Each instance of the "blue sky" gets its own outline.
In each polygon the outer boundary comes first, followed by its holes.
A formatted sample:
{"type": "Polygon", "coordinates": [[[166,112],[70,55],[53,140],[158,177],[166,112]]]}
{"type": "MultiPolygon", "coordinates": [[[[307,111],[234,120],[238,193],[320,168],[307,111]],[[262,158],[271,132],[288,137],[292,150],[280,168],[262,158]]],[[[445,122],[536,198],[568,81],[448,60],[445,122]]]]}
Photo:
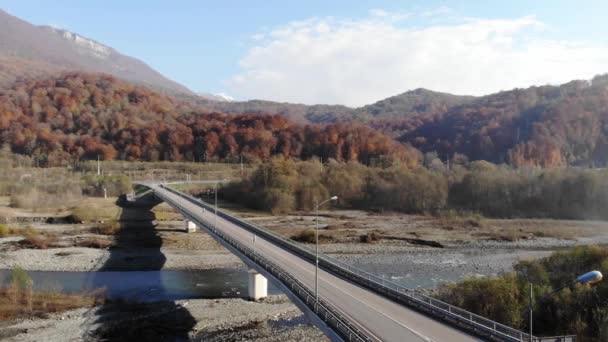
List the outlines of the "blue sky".
{"type": "Polygon", "coordinates": [[[574,78],[587,78],[596,73],[608,72],[600,69],[608,54],[608,27],[605,23],[608,2],[602,1],[540,1],[317,1],[154,1],[0,0],[0,7],[10,13],[35,24],[49,24],[77,32],[144,61],[160,72],[195,91],[228,94],[240,99],[256,98],[309,103],[344,103],[355,106],[419,87],[459,93],[480,94],[538,83],[557,83],[574,78]],[[561,56],[544,67],[544,59],[561,56]],[[481,64],[488,70],[474,71],[481,64]],[[442,46],[453,53],[440,52],[442,46]],[[506,64],[503,72],[493,72],[506,64]],[[428,42],[443,44],[429,47],[428,42]],[[521,64],[524,58],[532,61],[521,64]]]}

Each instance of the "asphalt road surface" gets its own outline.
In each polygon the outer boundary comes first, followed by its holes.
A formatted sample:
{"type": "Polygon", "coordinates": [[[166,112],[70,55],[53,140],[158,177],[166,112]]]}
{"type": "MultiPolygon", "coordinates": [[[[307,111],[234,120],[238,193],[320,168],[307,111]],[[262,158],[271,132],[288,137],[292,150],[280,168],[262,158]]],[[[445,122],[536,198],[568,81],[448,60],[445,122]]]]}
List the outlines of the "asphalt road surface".
{"type": "MultiPolygon", "coordinates": [[[[481,339],[467,334],[461,331],[387,299],[366,289],[360,287],[320,269],[319,274],[319,296],[340,310],[361,328],[382,341],[446,341],[450,342],[469,341],[481,341],[481,339]]],[[[314,292],[315,280],[315,269],[314,265],[260,237],[255,238],[255,252],[272,261],[299,280],[314,292]]],[[[152,185],[154,191],[160,193],[178,203],[191,215],[206,223],[208,227],[213,227],[215,219],[213,212],[206,210],[204,214],[202,208],[156,185],[152,185]]],[[[253,247],[253,234],[246,230],[218,216],[216,229],[230,236],[246,246],[253,247]]]]}

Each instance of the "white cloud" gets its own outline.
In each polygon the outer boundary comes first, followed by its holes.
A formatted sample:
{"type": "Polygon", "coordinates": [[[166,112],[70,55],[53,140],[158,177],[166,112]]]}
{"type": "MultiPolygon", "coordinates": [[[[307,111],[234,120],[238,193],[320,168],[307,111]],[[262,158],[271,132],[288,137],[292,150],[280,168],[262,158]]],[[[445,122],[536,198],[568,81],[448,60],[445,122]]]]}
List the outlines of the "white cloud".
{"type": "MultiPolygon", "coordinates": [[[[366,104],[418,87],[458,94],[482,95],[502,90],[541,84],[566,82],[573,79],[590,78],[596,74],[608,71],[608,47],[587,43],[541,39],[545,24],[530,16],[512,19],[484,19],[474,18],[460,19],[458,23],[438,24],[422,27],[394,19],[404,14],[392,14],[383,10],[370,10],[370,17],[361,20],[326,18],[314,18],[290,23],[272,30],[250,48],[240,62],[242,71],[227,81],[228,89],[239,98],[254,98],[303,103],[335,103],[357,106],[366,104]]],[[[416,18],[450,12],[446,7],[416,14],[416,18]]]]}

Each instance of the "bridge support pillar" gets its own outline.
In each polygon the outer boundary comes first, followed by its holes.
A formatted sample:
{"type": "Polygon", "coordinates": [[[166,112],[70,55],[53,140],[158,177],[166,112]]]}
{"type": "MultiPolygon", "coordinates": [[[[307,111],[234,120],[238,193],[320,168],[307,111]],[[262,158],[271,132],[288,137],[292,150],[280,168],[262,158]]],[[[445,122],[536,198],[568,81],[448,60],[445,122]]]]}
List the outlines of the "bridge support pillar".
{"type": "Polygon", "coordinates": [[[197,224],[189,220],[185,220],[185,224],[186,224],[185,230],[187,233],[191,233],[196,231],[197,229],[197,224]]]}
{"type": "Polygon", "coordinates": [[[266,278],[255,270],[250,268],[249,273],[248,295],[250,300],[256,301],[263,298],[267,297],[267,293],[268,283],[267,278],[266,278]]]}

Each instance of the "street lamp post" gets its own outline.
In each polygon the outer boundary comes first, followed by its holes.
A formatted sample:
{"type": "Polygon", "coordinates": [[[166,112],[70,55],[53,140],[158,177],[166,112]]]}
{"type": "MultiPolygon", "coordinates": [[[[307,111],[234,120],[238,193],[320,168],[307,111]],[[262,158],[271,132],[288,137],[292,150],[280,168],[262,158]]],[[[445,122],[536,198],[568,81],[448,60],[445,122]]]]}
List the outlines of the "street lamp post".
{"type": "MultiPolygon", "coordinates": [[[[602,281],[603,277],[602,272],[595,270],[586,273],[578,277],[573,281],[564,286],[557,289],[549,293],[542,297],[539,301],[541,301],[546,298],[555,293],[560,291],[565,288],[577,284],[575,283],[586,284],[594,284],[602,281]]],[[[533,340],[533,290],[532,283],[530,283],[529,312],[529,341],[532,342],[533,340]]]]}
{"type": "Polygon", "coordinates": [[[227,179],[223,179],[219,181],[216,181],[214,184],[214,193],[215,197],[214,206],[214,231],[218,230],[217,229],[217,212],[218,206],[217,202],[218,198],[218,183],[221,182],[225,182],[229,180],[227,179]]]}
{"type": "Polygon", "coordinates": [[[215,196],[214,205],[214,231],[218,230],[217,229],[217,193],[218,183],[217,181],[214,185],[214,198],[215,196]]]}
{"type": "Polygon", "coordinates": [[[315,276],[315,308],[317,307],[318,301],[318,281],[319,259],[319,235],[318,231],[319,229],[318,218],[319,220],[318,211],[319,207],[325,203],[331,201],[335,201],[339,198],[336,196],[332,196],[332,197],[322,202],[317,204],[317,202],[315,199],[315,229],[316,251],[315,276]]]}

